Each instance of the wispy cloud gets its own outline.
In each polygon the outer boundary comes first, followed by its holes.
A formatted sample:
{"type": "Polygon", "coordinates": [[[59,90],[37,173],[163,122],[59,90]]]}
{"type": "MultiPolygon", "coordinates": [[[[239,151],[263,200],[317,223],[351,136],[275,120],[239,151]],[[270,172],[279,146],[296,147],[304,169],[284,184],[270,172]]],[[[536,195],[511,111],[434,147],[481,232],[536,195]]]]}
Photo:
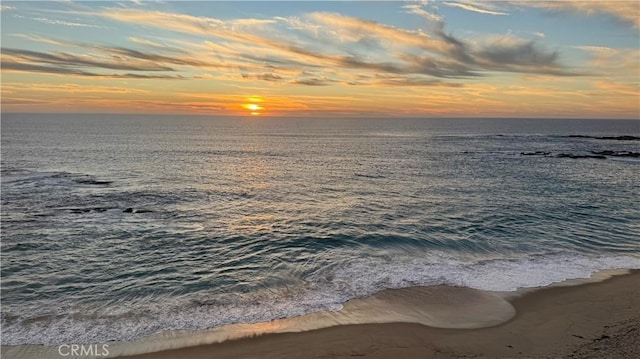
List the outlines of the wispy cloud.
{"type": "Polygon", "coordinates": [[[638,82],[632,83],[623,83],[606,80],[593,81],[593,86],[598,89],[603,90],[605,93],[602,95],[609,95],[613,94],[617,96],[627,96],[637,98],[640,91],[640,85],[638,82]]]}
{"type": "Polygon", "coordinates": [[[137,37],[133,36],[130,36],[129,39],[132,43],[144,46],[150,48],[166,52],[170,52],[175,53],[184,54],[188,53],[186,51],[178,47],[169,45],[164,43],[155,42],[150,40],[137,37]]]}
{"type": "Polygon", "coordinates": [[[248,79],[254,79],[268,81],[278,81],[282,80],[282,77],[276,74],[272,73],[252,74],[243,73],[241,78],[248,79]]]}
{"type": "Polygon", "coordinates": [[[138,94],[149,93],[149,91],[140,89],[122,87],[106,86],[90,86],[70,83],[58,84],[40,83],[18,84],[3,84],[2,89],[3,92],[7,91],[11,92],[26,91],[31,91],[57,93],[91,93],[114,94],[138,94]]]}
{"type": "Polygon", "coordinates": [[[620,1],[598,0],[584,0],[580,1],[572,0],[564,0],[562,1],[510,1],[512,4],[523,7],[532,7],[545,9],[553,11],[575,11],[589,15],[599,14],[603,13],[611,15],[626,23],[631,24],[636,27],[640,27],[640,2],[636,1],[620,1]]]}
{"type": "Polygon", "coordinates": [[[198,60],[196,55],[177,49],[169,48],[168,51],[173,52],[179,51],[178,55],[173,54],[169,55],[151,51],[144,51],[123,47],[108,46],[56,39],[40,36],[17,34],[19,36],[34,41],[79,49],[81,52],[44,52],[11,48],[2,48],[3,60],[7,70],[27,72],[45,72],[53,74],[73,74],[79,76],[102,77],[147,78],[151,79],[180,78],[185,78],[185,76],[176,74],[185,66],[211,70],[226,70],[233,66],[213,61],[198,60]],[[114,70],[144,72],[168,72],[173,74],[154,75],[141,73],[113,74],[99,74],[98,70],[114,70]]]}
{"type": "Polygon", "coordinates": [[[59,53],[47,53],[27,50],[8,48],[2,48],[3,59],[7,58],[16,61],[36,63],[43,63],[66,68],[79,67],[92,67],[117,70],[140,71],[175,71],[171,67],[165,66],[152,61],[126,61],[132,59],[118,59],[113,61],[100,59],[87,55],[79,55],[61,52],[59,53]]]}
{"type": "Polygon", "coordinates": [[[498,36],[491,38],[483,45],[479,47],[475,54],[475,59],[489,68],[494,68],[505,71],[524,72],[528,69],[536,69],[532,72],[563,75],[577,74],[565,71],[557,66],[558,58],[558,51],[548,51],[541,49],[535,41],[522,39],[509,35],[505,36],[498,36]]]}
{"type": "Polygon", "coordinates": [[[463,9],[468,11],[473,12],[484,14],[495,15],[508,15],[510,14],[505,12],[499,11],[495,11],[494,5],[486,2],[481,3],[476,1],[469,1],[451,2],[447,2],[445,1],[441,4],[451,7],[455,7],[463,9]]]}
{"type": "Polygon", "coordinates": [[[303,77],[292,81],[292,84],[298,85],[315,86],[325,86],[334,84],[338,82],[338,81],[329,78],[325,76],[321,77],[303,77]]]}
{"type": "Polygon", "coordinates": [[[28,98],[15,98],[3,96],[0,100],[0,102],[3,106],[12,105],[42,105],[51,103],[51,101],[43,100],[28,98]]]}
{"type": "Polygon", "coordinates": [[[2,71],[15,72],[29,72],[44,73],[56,75],[70,75],[82,77],[102,78],[125,79],[123,78],[140,79],[182,79],[185,77],[178,75],[155,75],[132,73],[107,73],[107,74],[85,71],[77,69],[55,66],[51,66],[18,62],[7,59],[2,59],[1,65],[2,71]]]}
{"type": "Polygon", "coordinates": [[[14,14],[13,16],[17,18],[25,19],[35,21],[46,24],[55,25],[61,25],[75,27],[99,28],[102,28],[102,26],[91,24],[84,23],[74,22],[63,20],[52,19],[41,17],[27,17],[20,15],[14,14]]]}
{"type": "Polygon", "coordinates": [[[510,35],[495,36],[484,41],[470,41],[445,33],[445,20],[415,4],[403,6],[412,14],[429,19],[432,25],[426,30],[408,30],[376,22],[329,12],[316,12],[297,17],[280,17],[269,19],[241,19],[227,20],[129,8],[105,8],[95,15],[125,23],[132,23],[191,35],[195,33],[205,37],[203,42],[182,43],[179,47],[132,36],[127,39],[146,50],[54,39],[32,35],[20,35],[30,40],[74,48],[65,52],[44,52],[6,48],[3,53],[8,70],[71,74],[79,76],[99,76],[105,70],[130,71],[126,74],[108,74],[114,76],[149,78],[185,78],[184,66],[207,71],[223,71],[212,77],[228,81],[257,80],[286,84],[313,86],[346,84],[364,86],[439,86],[447,79],[475,78],[497,72],[512,72],[568,76],[580,74],[559,63],[558,51],[547,50],[535,41],[518,39],[510,35]],[[372,74],[354,80],[352,74],[362,72],[372,74]]]}
{"type": "Polygon", "coordinates": [[[408,9],[408,13],[418,15],[430,21],[440,22],[444,20],[443,19],[442,17],[432,12],[430,12],[424,9],[421,5],[417,4],[411,4],[403,6],[403,8],[408,9]]]}
{"type": "MultiPolygon", "coordinates": [[[[275,67],[281,66],[296,67],[303,71],[310,66],[341,69],[345,71],[369,71],[377,73],[404,74],[442,78],[476,77],[487,71],[499,71],[571,75],[576,74],[560,66],[556,51],[546,51],[534,42],[488,42],[479,47],[444,32],[444,19],[419,7],[416,3],[404,6],[410,13],[430,19],[436,24],[429,33],[398,28],[375,22],[328,12],[316,12],[304,15],[304,21],[297,17],[268,19],[242,19],[228,22],[218,19],[134,9],[106,9],[101,15],[119,21],[159,27],[185,33],[196,33],[227,41],[224,46],[213,40],[208,44],[216,49],[219,56],[232,56],[236,60],[244,53],[243,59],[253,62],[264,61],[275,67]],[[317,43],[301,42],[302,34],[322,41],[322,46],[318,48],[317,43]],[[295,32],[284,33],[278,25],[284,25],[295,32]],[[358,48],[362,48],[366,55],[359,54],[358,48]],[[327,38],[326,34],[341,34],[327,38]],[[271,30],[266,33],[265,26],[271,30]]],[[[251,79],[282,80],[282,75],[246,74],[244,78],[251,79]]],[[[301,78],[290,81],[295,84],[317,84],[321,82],[301,78]]],[[[418,78],[414,83],[431,83],[418,78]]]]}
{"type": "Polygon", "coordinates": [[[619,49],[602,46],[577,46],[576,48],[584,51],[588,53],[589,67],[598,72],[612,75],[617,74],[621,74],[630,81],[637,81],[640,76],[640,49],[629,49],[627,48],[619,49]]]}

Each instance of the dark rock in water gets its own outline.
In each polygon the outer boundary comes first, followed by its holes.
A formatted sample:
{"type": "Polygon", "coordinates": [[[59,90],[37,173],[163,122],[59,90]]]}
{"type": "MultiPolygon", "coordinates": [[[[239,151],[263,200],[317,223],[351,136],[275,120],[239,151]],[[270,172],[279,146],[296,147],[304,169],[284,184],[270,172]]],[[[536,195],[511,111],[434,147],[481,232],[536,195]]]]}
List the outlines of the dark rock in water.
{"type": "Polygon", "coordinates": [[[581,159],[589,158],[600,159],[606,159],[606,156],[602,155],[579,155],[571,154],[561,153],[557,155],[554,157],[561,158],[581,159]]]}
{"type": "Polygon", "coordinates": [[[521,155],[526,156],[548,156],[551,154],[548,152],[540,151],[537,151],[533,152],[521,152],[521,155]]]}
{"type": "Polygon", "coordinates": [[[142,209],[126,208],[126,209],[122,211],[125,213],[148,213],[153,212],[152,210],[142,209]]]}
{"type": "Polygon", "coordinates": [[[91,208],[69,208],[68,210],[72,213],[78,214],[82,213],[97,212],[104,212],[111,208],[108,207],[95,207],[91,208]]]}
{"type": "Polygon", "coordinates": [[[92,210],[89,208],[72,208],[74,209],[70,209],[70,212],[75,214],[86,213],[90,212],[92,210]]]}
{"type": "Polygon", "coordinates": [[[621,135],[623,136],[599,136],[577,135],[569,135],[568,138],[589,138],[593,139],[610,140],[618,140],[627,141],[636,140],[640,140],[640,136],[621,135]]]}
{"type": "Polygon", "coordinates": [[[636,152],[626,151],[616,151],[607,150],[603,151],[591,151],[593,154],[605,156],[620,157],[631,157],[635,158],[640,157],[640,153],[636,152]]]}
{"type": "Polygon", "coordinates": [[[35,213],[37,214],[33,214],[33,216],[38,217],[49,217],[54,216],[54,213],[35,213]]]}
{"type": "MultiPolygon", "coordinates": [[[[592,154],[584,154],[562,153],[557,154],[553,155],[549,152],[540,151],[530,152],[521,152],[521,155],[526,156],[539,156],[560,158],[581,159],[586,159],[590,158],[595,159],[605,159],[609,156],[614,157],[640,157],[640,153],[628,151],[615,151],[608,150],[604,151],[591,151],[592,154]]],[[[585,135],[580,137],[586,137],[585,135]]]]}
{"type": "Polygon", "coordinates": [[[80,184],[95,185],[108,185],[112,183],[112,181],[108,181],[96,180],[88,178],[83,178],[81,179],[76,179],[76,182],[80,184]]]}
{"type": "Polygon", "coordinates": [[[622,140],[626,141],[635,140],[640,140],[640,137],[636,136],[633,136],[626,135],[622,136],[613,136],[595,137],[598,139],[617,140],[622,140]]]}
{"type": "Polygon", "coordinates": [[[369,178],[374,179],[378,179],[385,178],[384,176],[380,175],[371,175],[367,174],[355,173],[354,175],[357,177],[369,178]]]}

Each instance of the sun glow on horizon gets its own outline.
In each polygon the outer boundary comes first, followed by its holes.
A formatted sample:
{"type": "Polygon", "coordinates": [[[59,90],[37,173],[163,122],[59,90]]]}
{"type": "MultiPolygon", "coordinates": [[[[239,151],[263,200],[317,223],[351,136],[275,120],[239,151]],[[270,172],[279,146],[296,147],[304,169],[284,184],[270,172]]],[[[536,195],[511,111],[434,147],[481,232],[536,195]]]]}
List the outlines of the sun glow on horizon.
{"type": "Polygon", "coordinates": [[[261,115],[261,111],[265,108],[255,102],[263,102],[263,98],[256,96],[252,96],[247,99],[251,102],[249,103],[241,105],[244,109],[249,110],[252,116],[256,116],[261,115]]]}

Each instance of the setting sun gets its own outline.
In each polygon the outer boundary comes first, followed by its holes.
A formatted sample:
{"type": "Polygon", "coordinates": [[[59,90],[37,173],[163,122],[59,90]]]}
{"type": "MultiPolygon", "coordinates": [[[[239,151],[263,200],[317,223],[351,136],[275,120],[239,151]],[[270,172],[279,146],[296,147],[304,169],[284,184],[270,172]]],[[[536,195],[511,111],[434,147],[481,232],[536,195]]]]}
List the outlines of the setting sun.
{"type": "MultiPolygon", "coordinates": [[[[250,114],[254,116],[262,114],[261,113],[261,111],[265,108],[255,103],[249,103],[247,104],[243,104],[242,107],[250,111],[250,114]]],[[[254,96],[249,98],[249,101],[254,102],[262,102],[262,99],[254,96]]]]}

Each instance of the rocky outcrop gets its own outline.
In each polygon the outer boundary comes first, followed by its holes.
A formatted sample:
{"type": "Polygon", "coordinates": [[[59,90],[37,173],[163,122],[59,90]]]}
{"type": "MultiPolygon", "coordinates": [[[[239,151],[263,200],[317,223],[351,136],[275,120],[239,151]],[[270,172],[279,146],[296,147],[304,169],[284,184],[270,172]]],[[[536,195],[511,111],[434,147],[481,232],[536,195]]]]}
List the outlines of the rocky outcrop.
{"type": "Polygon", "coordinates": [[[589,154],[585,154],[563,153],[553,154],[549,152],[540,151],[530,152],[521,152],[520,154],[523,156],[538,156],[559,158],[582,159],[605,159],[609,157],[621,157],[640,158],[640,153],[636,152],[628,151],[621,151],[605,150],[603,151],[593,151],[589,154]]]}
{"type": "Polygon", "coordinates": [[[616,151],[607,150],[603,151],[590,151],[594,154],[603,156],[620,157],[631,157],[635,158],[640,157],[640,153],[636,152],[626,151],[616,151]]]}
{"type": "Polygon", "coordinates": [[[600,136],[578,135],[569,135],[568,138],[588,138],[592,139],[609,140],[616,140],[625,141],[640,140],[640,136],[621,135],[623,136],[600,136]]]}

